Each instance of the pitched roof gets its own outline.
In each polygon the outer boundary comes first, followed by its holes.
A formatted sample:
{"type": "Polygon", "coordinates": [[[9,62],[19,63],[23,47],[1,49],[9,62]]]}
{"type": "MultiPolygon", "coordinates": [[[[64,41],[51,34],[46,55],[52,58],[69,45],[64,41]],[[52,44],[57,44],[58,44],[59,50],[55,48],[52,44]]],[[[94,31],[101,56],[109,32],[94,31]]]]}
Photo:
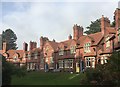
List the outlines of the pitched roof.
{"type": "Polygon", "coordinates": [[[25,52],[23,51],[25,50],[8,50],[7,53],[9,54],[9,58],[12,58],[15,53],[18,53],[19,54],[19,58],[22,58],[25,52]]]}
{"type": "Polygon", "coordinates": [[[56,51],[58,47],[58,43],[53,41],[48,41],[49,45],[50,44],[54,51],[56,51]]]}
{"type": "Polygon", "coordinates": [[[59,46],[62,42],[64,46],[66,46],[65,50],[71,49],[70,48],[71,44],[74,40],[76,44],[77,43],[76,40],[72,39],[68,40],[66,40],[59,43],[59,46]]]}
{"type": "Polygon", "coordinates": [[[106,32],[107,30],[109,34],[111,34],[116,33],[116,29],[113,27],[106,27],[106,32]]]}
{"type": "Polygon", "coordinates": [[[80,46],[78,47],[83,47],[83,43],[86,37],[87,39],[87,37],[91,38],[91,40],[95,41],[91,44],[93,45],[97,45],[103,37],[102,34],[102,32],[97,32],[97,33],[86,35],[82,36],[79,38],[80,46]]]}

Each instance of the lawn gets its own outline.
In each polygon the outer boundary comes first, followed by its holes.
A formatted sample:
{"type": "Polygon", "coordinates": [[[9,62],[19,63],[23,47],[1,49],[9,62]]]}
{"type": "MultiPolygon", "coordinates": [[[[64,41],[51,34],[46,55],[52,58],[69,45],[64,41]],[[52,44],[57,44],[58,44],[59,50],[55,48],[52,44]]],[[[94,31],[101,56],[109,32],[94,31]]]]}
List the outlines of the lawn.
{"type": "Polygon", "coordinates": [[[20,78],[15,76],[12,77],[12,81],[11,85],[80,85],[80,81],[84,76],[84,74],[82,73],[78,74],[74,74],[59,72],[55,73],[54,71],[54,73],[50,72],[44,73],[46,72],[30,72],[26,74],[26,76],[20,78]]]}

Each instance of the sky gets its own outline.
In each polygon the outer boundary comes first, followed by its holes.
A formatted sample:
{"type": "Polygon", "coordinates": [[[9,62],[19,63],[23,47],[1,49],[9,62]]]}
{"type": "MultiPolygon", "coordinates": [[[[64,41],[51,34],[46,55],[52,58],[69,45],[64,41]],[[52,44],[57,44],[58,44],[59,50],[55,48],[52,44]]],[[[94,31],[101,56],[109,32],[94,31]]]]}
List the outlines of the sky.
{"type": "Polygon", "coordinates": [[[89,26],[91,21],[95,21],[97,19],[101,18],[102,14],[103,15],[111,20],[111,23],[113,20],[114,12],[117,7],[118,9],[118,1],[120,0],[111,0],[113,1],[106,0],[105,2],[102,0],[94,1],[96,0],[91,0],[91,2],[88,0],[44,0],[2,0],[2,2],[0,2],[0,20],[0,27],[1,25],[0,32],[1,32],[4,30],[9,29],[9,28],[13,30],[17,36],[18,39],[17,40],[18,49],[23,49],[23,42],[27,42],[29,44],[30,41],[36,41],[39,48],[40,44],[40,40],[39,40],[41,36],[47,37],[51,40],[55,39],[58,42],[63,41],[68,39],[69,34],[73,35],[73,28],[74,24],[79,24],[77,25],[83,26],[85,32],[87,26],[89,26]]]}

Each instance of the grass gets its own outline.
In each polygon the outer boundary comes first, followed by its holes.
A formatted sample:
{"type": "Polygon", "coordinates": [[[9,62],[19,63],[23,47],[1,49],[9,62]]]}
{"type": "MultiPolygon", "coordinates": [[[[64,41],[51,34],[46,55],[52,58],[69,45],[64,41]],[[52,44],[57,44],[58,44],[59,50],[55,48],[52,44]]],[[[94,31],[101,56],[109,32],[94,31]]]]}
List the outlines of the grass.
{"type": "Polygon", "coordinates": [[[80,81],[84,76],[84,74],[82,73],[78,74],[74,74],[59,72],[55,73],[49,72],[46,73],[42,72],[30,72],[25,76],[20,78],[15,76],[12,77],[12,81],[11,85],[80,85],[80,81]]]}

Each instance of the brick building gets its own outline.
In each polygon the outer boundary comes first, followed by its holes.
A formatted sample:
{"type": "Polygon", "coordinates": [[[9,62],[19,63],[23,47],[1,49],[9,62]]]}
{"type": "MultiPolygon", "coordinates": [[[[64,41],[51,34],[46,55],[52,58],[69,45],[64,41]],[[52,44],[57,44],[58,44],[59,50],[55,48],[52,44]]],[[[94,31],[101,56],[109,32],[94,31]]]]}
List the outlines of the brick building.
{"type": "MultiPolygon", "coordinates": [[[[78,72],[82,71],[87,68],[95,68],[97,63],[103,64],[108,62],[110,56],[114,50],[119,51],[120,49],[120,9],[118,8],[117,8],[114,13],[115,23],[115,27],[111,27],[110,24],[110,20],[106,17],[102,16],[100,21],[101,21],[100,27],[101,25],[101,31],[97,33],[87,35],[83,35],[83,27],[76,24],[73,27],[73,35],[69,35],[67,40],[60,42],[56,42],[55,40],[51,41],[46,37],[41,36],[40,39],[40,47],[37,47],[37,43],[36,42],[32,42],[30,41],[29,51],[27,51],[28,47],[27,43],[24,43],[23,46],[23,50],[14,50],[14,54],[11,58],[10,56],[12,54],[12,50],[10,50],[6,52],[4,50],[3,54],[4,56],[9,55],[9,57],[8,59],[12,58],[13,59],[14,59],[16,55],[18,59],[25,60],[24,63],[25,64],[27,65],[27,70],[45,70],[45,71],[53,69],[58,69],[62,71],[69,71],[78,72]]],[[[4,45],[3,43],[3,48],[5,48],[4,45]]]]}

